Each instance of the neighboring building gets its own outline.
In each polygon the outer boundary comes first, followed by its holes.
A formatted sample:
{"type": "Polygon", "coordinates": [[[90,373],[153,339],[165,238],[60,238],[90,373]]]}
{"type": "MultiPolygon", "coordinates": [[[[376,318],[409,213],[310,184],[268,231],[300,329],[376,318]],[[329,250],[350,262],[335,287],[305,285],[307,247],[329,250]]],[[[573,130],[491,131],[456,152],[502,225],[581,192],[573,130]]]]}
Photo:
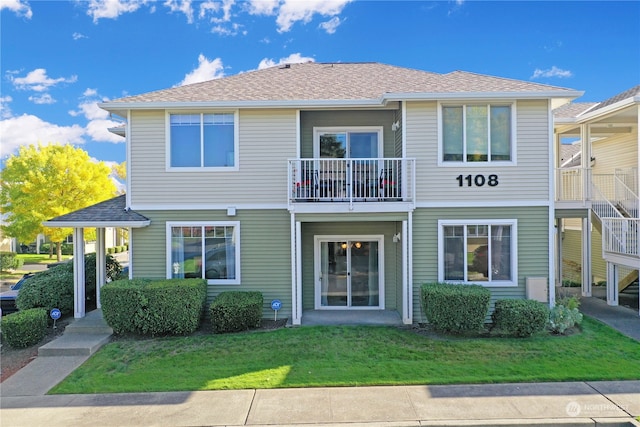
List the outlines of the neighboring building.
{"type": "MultiPolygon", "coordinates": [[[[420,304],[420,285],[430,282],[476,283],[490,288],[493,299],[530,297],[553,303],[556,279],[554,170],[557,165],[552,111],[583,93],[570,89],[457,71],[443,75],[376,63],[310,63],[286,65],[105,102],[100,107],[126,120],[128,174],[126,197],[49,221],[49,225],[72,225],[80,238],[82,227],[130,226],[130,274],[134,277],[205,277],[209,282],[209,299],[226,290],[260,290],[265,296],[264,315],[273,316],[268,302],[277,298],[284,304],[280,314],[295,324],[305,323],[305,316],[330,316],[337,310],[348,310],[363,320],[389,313],[405,324],[425,321],[420,304]]],[[[76,307],[76,317],[84,316],[84,307],[76,307]]]]}
{"type": "MultiPolygon", "coordinates": [[[[558,143],[567,138],[578,139],[571,149],[564,148],[565,162],[559,164],[557,183],[557,209],[562,239],[559,240],[561,265],[567,271],[578,265],[579,280],[582,284],[582,295],[591,296],[591,283],[607,282],[607,302],[612,305],[618,305],[618,293],[639,279],[640,257],[638,250],[639,232],[638,166],[639,160],[638,112],[640,108],[640,85],[599,103],[583,103],[569,104],[554,111],[556,136],[558,143]]],[[[565,271],[560,276],[569,277],[572,273],[565,271]]]]}

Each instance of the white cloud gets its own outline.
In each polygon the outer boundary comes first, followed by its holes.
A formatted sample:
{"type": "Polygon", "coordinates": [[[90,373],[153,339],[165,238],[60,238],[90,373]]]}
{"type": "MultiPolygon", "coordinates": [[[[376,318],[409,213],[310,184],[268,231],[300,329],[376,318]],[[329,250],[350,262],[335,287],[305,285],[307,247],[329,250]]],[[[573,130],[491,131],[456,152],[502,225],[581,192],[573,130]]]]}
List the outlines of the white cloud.
{"type": "Polygon", "coordinates": [[[319,27],[326,31],[329,34],[333,34],[335,33],[337,28],[343,21],[341,21],[339,17],[336,16],[329,20],[320,24],[319,27]]]}
{"type": "Polygon", "coordinates": [[[3,119],[11,117],[13,115],[11,109],[9,105],[13,100],[11,96],[3,96],[5,97],[0,97],[0,118],[3,119]]]}
{"type": "Polygon", "coordinates": [[[224,67],[221,59],[217,58],[212,60],[207,59],[203,54],[200,54],[198,58],[198,67],[186,75],[185,78],[176,86],[181,86],[205,81],[220,78],[224,76],[224,67]]]}
{"type": "Polygon", "coordinates": [[[563,70],[559,68],[554,65],[549,69],[544,70],[540,69],[536,69],[531,77],[532,79],[556,77],[561,78],[568,78],[573,76],[572,72],[568,70],[563,70]]]}
{"type": "Polygon", "coordinates": [[[234,36],[238,34],[238,33],[242,33],[244,35],[248,34],[246,30],[240,32],[241,25],[237,23],[233,23],[227,26],[217,25],[212,28],[211,32],[214,33],[225,36],[234,36]]]}
{"type": "Polygon", "coordinates": [[[42,92],[48,90],[50,87],[55,86],[60,83],[73,83],[77,81],[77,76],[72,76],[68,78],[61,77],[59,78],[51,78],[47,76],[46,69],[40,68],[30,72],[24,77],[14,77],[9,74],[9,78],[17,89],[26,90],[30,90],[38,92],[42,92]]]}
{"type": "Polygon", "coordinates": [[[341,13],[342,9],[352,0],[284,0],[281,4],[276,21],[278,27],[277,31],[281,33],[289,31],[294,23],[301,21],[306,24],[312,20],[314,14],[332,17],[341,13]]]}
{"type": "Polygon", "coordinates": [[[27,99],[32,102],[36,104],[52,104],[56,102],[56,101],[50,94],[46,93],[41,95],[35,96],[31,96],[27,99]]]}
{"type": "Polygon", "coordinates": [[[143,5],[147,3],[147,0],[89,0],[87,14],[93,18],[94,23],[97,23],[99,19],[104,18],[114,19],[125,13],[131,13],[136,11],[143,5]]]}
{"type": "Polygon", "coordinates": [[[269,58],[265,58],[261,60],[258,66],[258,69],[262,69],[271,67],[282,64],[301,63],[311,62],[315,62],[315,59],[310,57],[304,57],[299,53],[293,53],[287,57],[281,58],[277,63],[273,60],[269,58]]]}
{"type": "Polygon", "coordinates": [[[33,14],[31,9],[29,5],[26,1],[16,0],[0,0],[0,10],[7,9],[12,11],[18,15],[18,16],[22,16],[28,19],[31,19],[33,14]]]}
{"type": "Polygon", "coordinates": [[[85,127],[86,135],[95,141],[118,143],[125,143],[125,138],[112,133],[108,131],[109,128],[113,128],[121,125],[121,123],[106,119],[96,119],[90,121],[85,127]]]}
{"type": "Polygon", "coordinates": [[[171,12],[181,12],[185,14],[187,18],[188,23],[193,23],[194,13],[193,15],[192,0],[166,0],[164,5],[169,8],[171,12]]]}
{"type": "Polygon", "coordinates": [[[275,14],[275,9],[279,6],[280,0],[249,0],[249,13],[253,15],[265,15],[270,16],[275,14]]]}
{"type": "Polygon", "coordinates": [[[85,38],[89,38],[85,35],[77,32],[74,32],[72,35],[73,40],[77,40],[85,38]]]}
{"type": "Polygon", "coordinates": [[[56,143],[63,143],[82,144],[85,142],[83,138],[85,131],[83,127],[76,124],[69,126],[60,126],[46,122],[39,118],[33,115],[24,114],[21,116],[8,118],[0,121],[0,134],[2,134],[2,146],[3,156],[8,154],[17,152],[18,148],[23,145],[36,144],[39,142],[43,144],[56,143]]]}

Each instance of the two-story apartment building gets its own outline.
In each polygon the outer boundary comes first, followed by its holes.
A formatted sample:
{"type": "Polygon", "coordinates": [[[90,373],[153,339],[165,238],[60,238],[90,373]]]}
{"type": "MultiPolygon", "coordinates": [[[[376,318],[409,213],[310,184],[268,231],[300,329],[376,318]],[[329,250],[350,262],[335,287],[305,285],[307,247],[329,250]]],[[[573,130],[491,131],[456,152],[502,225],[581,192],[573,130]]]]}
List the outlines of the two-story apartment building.
{"type": "MultiPolygon", "coordinates": [[[[376,63],[305,63],[280,66],[119,99],[100,104],[102,108],[126,120],[128,179],[126,197],[113,204],[133,215],[130,245],[131,277],[201,277],[208,280],[210,298],[226,290],[260,290],[265,296],[265,316],[273,316],[268,302],[276,298],[284,303],[280,313],[297,326],[313,315],[331,317],[338,310],[347,311],[362,320],[389,313],[405,324],[424,321],[419,301],[421,284],[431,282],[476,283],[490,288],[494,299],[532,297],[553,302],[555,277],[555,207],[553,109],[583,94],[576,90],[465,72],[439,74],[376,63]]],[[[72,226],[101,226],[89,219],[85,222],[54,219],[72,226]]],[[[99,205],[92,214],[104,218],[99,205]]]]}

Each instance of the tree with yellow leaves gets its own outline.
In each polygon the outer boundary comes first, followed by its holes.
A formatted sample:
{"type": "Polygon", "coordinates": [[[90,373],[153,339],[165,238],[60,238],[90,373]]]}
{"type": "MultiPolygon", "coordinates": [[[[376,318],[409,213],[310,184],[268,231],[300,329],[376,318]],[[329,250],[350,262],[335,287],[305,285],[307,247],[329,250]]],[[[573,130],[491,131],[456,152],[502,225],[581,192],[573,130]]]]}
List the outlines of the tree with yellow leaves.
{"type": "Polygon", "coordinates": [[[18,154],[8,158],[1,174],[0,205],[5,218],[4,233],[21,241],[29,242],[34,240],[41,232],[57,245],[57,259],[61,261],[61,244],[68,235],[72,233],[72,228],[51,228],[43,227],[42,222],[97,203],[116,196],[116,186],[110,177],[111,169],[103,162],[93,161],[85,150],[68,145],[38,145],[21,146],[18,154]]]}

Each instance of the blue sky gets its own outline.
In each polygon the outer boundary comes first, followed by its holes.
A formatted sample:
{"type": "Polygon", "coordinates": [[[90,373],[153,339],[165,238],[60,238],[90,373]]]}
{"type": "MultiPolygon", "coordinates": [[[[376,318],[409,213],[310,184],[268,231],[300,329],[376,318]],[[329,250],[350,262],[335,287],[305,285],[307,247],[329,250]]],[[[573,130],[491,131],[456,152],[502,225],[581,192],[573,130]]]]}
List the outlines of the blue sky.
{"type": "Polygon", "coordinates": [[[16,153],[19,145],[58,142],[80,146],[96,159],[111,162],[125,161],[124,139],[105,130],[117,123],[96,106],[97,102],[235,74],[287,62],[353,62],[372,61],[441,73],[460,70],[584,90],[585,95],[577,101],[599,102],[640,83],[640,1],[505,2],[463,1],[237,0],[207,1],[175,0],[102,0],[52,1],[0,0],[0,127],[1,159],[16,153]]]}

